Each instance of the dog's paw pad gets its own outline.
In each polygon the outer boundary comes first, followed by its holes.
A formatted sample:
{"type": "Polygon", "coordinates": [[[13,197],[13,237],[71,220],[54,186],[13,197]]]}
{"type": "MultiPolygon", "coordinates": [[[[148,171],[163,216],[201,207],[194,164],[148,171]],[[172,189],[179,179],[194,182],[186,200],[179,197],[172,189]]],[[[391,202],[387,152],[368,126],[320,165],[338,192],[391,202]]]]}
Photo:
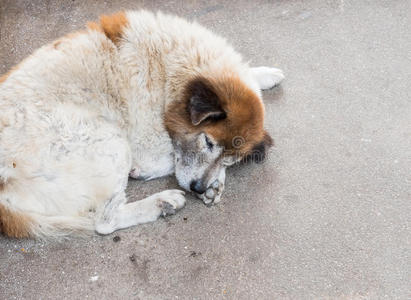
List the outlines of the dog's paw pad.
{"type": "Polygon", "coordinates": [[[216,194],[215,190],[213,189],[215,188],[209,188],[208,190],[207,188],[206,194],[205,196],[210,199],[214,199],[214,198],[216,194]]]}
{"type": "Polygon", "coordinates": [[[216,180],[207,188],[206,192],[200,195],[199,196],[205,205],[210,206],[217,203],[221,201],[221,196],[224,189],[224,184],[219,181],[220,180],[216,180]]]}
{"type": "Polygon", "coordinates": [[[176,209],[175,208],[171,203],[164,201],[162,201],[159,205],[159,206],[161,209],[161,215],[164,216],[172,215],[176,213],[176,209]]]}

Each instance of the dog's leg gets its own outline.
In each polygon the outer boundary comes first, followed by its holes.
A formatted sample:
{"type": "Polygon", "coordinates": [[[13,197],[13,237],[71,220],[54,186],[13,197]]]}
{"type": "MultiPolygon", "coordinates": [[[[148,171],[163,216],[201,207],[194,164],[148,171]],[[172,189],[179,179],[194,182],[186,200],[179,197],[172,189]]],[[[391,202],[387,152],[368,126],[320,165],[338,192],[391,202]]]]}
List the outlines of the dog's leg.
{"type": "Polygon", "coordinates": [[[114,196],[105,206],[102,213],[98,218],[96,222],[95,229],[99,234],[109,234],[117,230],[122,229],[139,224],[155,221],[159,217],[174,214],[177,210],[182,208],[185,204],[186,200],[184,196],[184,192],[180,190],[166,190],[152,195],[142,200],[130,203],[127,202],[125,191],[123,191],[114,196]]]}
{"type": "Polygon", "coordinates": [[[256,68],[251,68],[251,71],[255,80],[256,80],[261,90],[265,90],[270,89],[278,85],[285,77],[282,70],[276,68],[262,67],[254,67],[256,68]]]}

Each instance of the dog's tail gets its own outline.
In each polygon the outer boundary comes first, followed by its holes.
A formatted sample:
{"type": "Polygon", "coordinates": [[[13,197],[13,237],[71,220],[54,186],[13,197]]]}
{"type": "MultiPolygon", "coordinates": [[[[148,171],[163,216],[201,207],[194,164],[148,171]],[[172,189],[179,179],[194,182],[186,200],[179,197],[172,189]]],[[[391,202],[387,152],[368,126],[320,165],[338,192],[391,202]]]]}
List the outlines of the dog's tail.
{"type": "Polygon", "coordinates": [[[0,232],[9,237],[20,238],[50,239],[57,240],[63,239],[69,236],[88,236],[92,234],[94,230],[94,223],[92,218],[85,216],[48,216],[30,212],[24,212],[13,210],[1,204],[0,205],[0,232]]]}

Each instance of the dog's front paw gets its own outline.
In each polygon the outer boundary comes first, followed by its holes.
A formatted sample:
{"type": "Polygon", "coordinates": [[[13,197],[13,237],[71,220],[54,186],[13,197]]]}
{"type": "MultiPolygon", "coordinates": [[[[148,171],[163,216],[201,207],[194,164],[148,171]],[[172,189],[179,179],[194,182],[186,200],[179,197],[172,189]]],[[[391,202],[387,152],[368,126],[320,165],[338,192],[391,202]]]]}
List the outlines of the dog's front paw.
{"type": "Polygon", "coordinates": [[[210,206],[217,203],[221,201],[221,196],[224,189],[224,183],[217,179],[211,184],[203,194],[198,195],[199,198],[203,201],[205,205],[210,206]]]}
{"type": "Polygon", "coordinates": [[[185,192],[180,190],[175,189],[173,190],[166,190],[156,194],[155,195],[157,199],[157,205],[161,210],[161,215],[164,216],[175,214],[177,210],[183,208],[186,202],[185,195],[184,197],[185,192]]]}

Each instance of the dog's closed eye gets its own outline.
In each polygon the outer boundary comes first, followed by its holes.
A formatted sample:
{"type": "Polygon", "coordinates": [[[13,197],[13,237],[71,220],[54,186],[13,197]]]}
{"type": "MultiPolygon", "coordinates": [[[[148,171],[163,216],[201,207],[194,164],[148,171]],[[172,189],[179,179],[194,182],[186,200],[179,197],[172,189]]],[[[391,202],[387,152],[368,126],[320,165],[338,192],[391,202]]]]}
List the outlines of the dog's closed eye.
{"type": "Polygon", "coordinates": [[[210,151],[213,151],[214,145],[213,143],[207,135],[205,135],[205,139],[206,143],[207,146],[210,151]]]}

